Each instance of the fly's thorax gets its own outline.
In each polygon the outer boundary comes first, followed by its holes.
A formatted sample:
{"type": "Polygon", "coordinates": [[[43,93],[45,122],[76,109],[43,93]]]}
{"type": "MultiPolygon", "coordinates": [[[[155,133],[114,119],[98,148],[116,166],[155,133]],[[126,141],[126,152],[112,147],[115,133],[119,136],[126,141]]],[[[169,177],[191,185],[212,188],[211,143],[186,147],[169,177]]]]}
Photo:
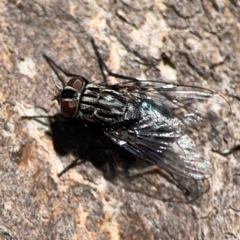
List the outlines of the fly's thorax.
{"type": "Polygon", "coordinates": [[[126,95],[122,93],[112,89],[104,86],[100,86],[92,84],[87,84],[82,94],[79,104],[79,108],[78,115],[76,115],[82,119],[85,119],[89,121],[99,122],[105,125],[111,125],[123,123],[129,123],[134,122],[138,119],[139,115],[138,107],[137,107],[135,102],[134,102],[126,95]]]}

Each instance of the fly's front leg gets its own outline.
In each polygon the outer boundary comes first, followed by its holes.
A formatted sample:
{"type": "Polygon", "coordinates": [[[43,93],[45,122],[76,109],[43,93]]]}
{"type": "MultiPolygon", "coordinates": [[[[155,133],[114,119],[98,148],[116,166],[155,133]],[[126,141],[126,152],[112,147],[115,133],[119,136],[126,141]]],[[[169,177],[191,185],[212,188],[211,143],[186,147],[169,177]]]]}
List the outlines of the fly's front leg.
{"type": "Polygon", "coordinates": [[[21,116],[21,119],[34,120],[39,123],[45,126],[48,126],[48,124],[45,124],[47,123],[40,120],[38,120],[42,118],[45,119],[52,119],[55,117],[51,116],[39,115],[37,116],[21,116]]]}
{"type": "MultiPolygon", "coordinates": [[[[48,64],[57,76],[60,81],[61,81],[63,87],[65,86],[67,81],[69,80],[67,78],[66,80],[66,76],[68,78],[78,77],[83,78],[81,75],[73,74],[68,72],[64,69],[58,65],[49,57],[45,54],[43,54],[43,56],[47,62],[48,64]]],[[[58,89],[60,88],[56,82],[57,81],[54,81],[56,86],[58,89]]]]}

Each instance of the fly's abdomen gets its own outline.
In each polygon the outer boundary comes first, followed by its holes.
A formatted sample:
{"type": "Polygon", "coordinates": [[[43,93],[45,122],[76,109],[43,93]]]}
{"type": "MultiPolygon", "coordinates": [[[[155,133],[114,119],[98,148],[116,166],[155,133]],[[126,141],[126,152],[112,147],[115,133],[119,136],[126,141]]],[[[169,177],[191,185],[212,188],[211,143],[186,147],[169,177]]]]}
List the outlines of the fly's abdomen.
{"type": "Polygon", "coordinates": [[[82,96],[80,101],[79,110],[79,116],[83,119],[100,122],[104,124],[111,125],[135,122],[139,117],[139,112],[136,106],[132,103],[128,97],[114,90],[101,87],[92,84],[88,84],[82,96]]]}

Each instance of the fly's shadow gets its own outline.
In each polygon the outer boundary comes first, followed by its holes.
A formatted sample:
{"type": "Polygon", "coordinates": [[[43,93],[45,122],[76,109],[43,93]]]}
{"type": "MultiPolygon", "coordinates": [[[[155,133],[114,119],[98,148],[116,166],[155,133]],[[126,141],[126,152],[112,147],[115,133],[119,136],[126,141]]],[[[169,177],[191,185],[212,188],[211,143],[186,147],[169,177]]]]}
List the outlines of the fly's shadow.
{"type": "Polygon", "coordinates": [[[127,170],[136,160],[135,156],[113,143],[110,138],[106,137],[99,127],[94,123],[85,122],[74,118],[65,118],[59,114],[55,114],[50,120],[50,130],[48,133],[52,138],[55,151],[61,156],[65,156],[71,154],[77,158],[59,174],[59,178],[60,177],[69,170],[77,165],[81,164],[87,160],[91,162],[97,169],[101,170],[105,178],[109,180],[114,179],[117,173],[117,169],[120,168],[124,174],[127,174],[127,170]],[[119,161],[122,159],[127,159],[127,161],[119,161]]]}
{"type": "Polygon", "coordinates": [[[49,118],[50,124],[50,130],[46,133],[52,138],[55,152],[62,157],[71,154],[77,158],[72,162],[59,173],[59,177],[60,177],[72,168],[74,168],[87,161],[91,162],[94,166],[96,168],[101,171],[105,179],[126,190],[132,192],[143,194],[162,201],[186,202],[190,202],[194,201],[209,190],[209,183],[207,179],[198,181],[173,175],[155,166],[148,162],[138,158],[134,155],[117,145],[101,131],[101,128],[94,123],[84,122],[73,118],[68,119],[59,114],[57,114],[49,118]]]}

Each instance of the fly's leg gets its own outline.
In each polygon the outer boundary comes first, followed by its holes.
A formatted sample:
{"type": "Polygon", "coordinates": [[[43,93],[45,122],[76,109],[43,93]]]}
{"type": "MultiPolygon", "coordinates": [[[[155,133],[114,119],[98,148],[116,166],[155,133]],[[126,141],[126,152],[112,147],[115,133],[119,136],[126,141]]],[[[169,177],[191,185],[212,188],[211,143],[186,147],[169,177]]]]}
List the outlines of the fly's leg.
{"type": "Polygon", "coordinates": [[[97,47],[93,38],[91,38],[91,41],[90,39],[93,48],[98,60],[99,67],[100,69],[105,83],[107,83],[107,78],[105,72],[104,74],[104,69],[108,72],[106,73],[110,72],[107,66],[103,60],[100,53],[99,52],[97,47]]]}
{"type": "Polygon", "coordinates": [[[142,177],[140,176],[144,175],[158,171],[160,171],[159,167],[158,167],[154,165],[150,166],[149,166],[137,171],[138,172],[130,173],[129,173],[128,177],[131,178],[142,177]]]}
{"type": "MultiPolygon", "coordinates": [[[[60,81],[61,81],[63,87],[64,86],[65,86],[66,81],[65,78],[79,77],[83,78],[82,77],[81,75],[73,74],[68,72],[64,69],[58,65],[49,57],[45,54],[43,54],[43,58],[44,57],[48,64],[57,76],[60,81]]],[[[56,87],[59,89],[60,88],[54,80],[56,87]]]]}
{"type": "Polygon", "coordinates": [[[45,54],[43,54],[43,56],[46,60],[47,62],[55,73],[56,73],[57,76],[60,73],[57,71],[61,71],[65,75],[68,77],[82,77],[82,76],[77,74],[73,74],[68,72],[64,69],[58,65],[49,57],[45,54]]]}
{"type": "Polygon", "coordinates": [[[82,164],[82,163],[86,162],[86,159],[81,159],[81,157],[79,157],[77,158],[68,165],[59,173],[58,172],[58,177],[60,177],[71,169],[77,166],[78,165],[82,164]]]}
{"type": "Polygon", "coordinates": [[[58,177],[60,177],[65,173],[71,169],[76,167],[76,166],[86,162],[87,160],[91,162],[94,166],[102,172],[105,179],[107,180],[111,180],[115,177],[116,173],[116,167],[115,163],[112,159],[104,161],[104,164],[99,166],[99,160],[96,161],[92,160],[91,161],[90,153],[97,152],[99,153],[100,150],[105,150],[112,149],[112,147],[94,147],[96,148],[86,149],[84,153],[73,161],[62,170],[58,175],[58,177]],[[89,158],[90,156],[90,160],[89,158]]]}
{"type": "MultiPolygon", "coordinates": [[[[132,173],[128,175],[128,177],[133,179],[139,177],[155,172],[156,174],[156,172],[160,173],[162,177],[163,177],[169,182],[176,186],[184,195],[186,200],[187,200],[187,203],[193,202],[196,200],[202,195],[208,191],[210,187],[209,182],[208,183],[207,179],[204,181],[198,181],[194,179],[190,179],[182,177],[179,177],[161,170],[158,166],[153,165],[144,168],[137,172],[132,173]]],[[[178,198],[174,197],[175,200],[172,199],[172,201],[179,202],[178,198]]]]}
{"type": "MultiPolygon", "coordinates": [[[[103,60],[103,59],[95,43],[93,38],[91,38],[91,43],[98,60],[99,66],[105,83],[107,84],[107,76],[110,76],[135,82],[136,85],[139,84],[139,80],[133,77],[123,75],[114,73],[109,69],[103,60]],[[107,74],[104,73],[104,69],[105,70],[107,74]]],[[[82,79],[82,76],[77,74],[73,74],[68,72],[64,69],[58,65],[49,57],[45,54],[43,54],[43,56],[49,65],[57,76],[60,81],[61,81],[63,87],[64,85],[65,87],[65,81],[66,83],[65,77],[81,77],[82,79]]],[[[54,80],[54,82],[58,89],[60,89],[60,88],[54,80]]]]}
{"type": "Polygon", "coordinates": [[[196,179],[190,178],[179,177],[170,173],[169,172],[169,176],[167,178],[168,181],[173,183],[178,188],[182,191],[187,201],[187,203],[190,203],[195,201],[204,194],[209,191],[210,187],[210,183],[209,183],[208,179],[200,180],[197,181],[196,179]]]}
{"type": "MultiPolygon", "coordinates": [[[[107,83],[106,76],[106,75],[115,77],[121,79],[128,80],[135,83],[136,85],[136,87],[139,83],[139,79],[130,76],[120,75],[122,74],[113,73],[107,66],[103,59],[93,38],[91,38],[91,43],[93,47],[95,53],[98,59],[99,66],[104,79],[104,82],[107,83]],[[105,70],[107,74],[104,73],[104,69],[105,70]]],[[[141,57],[137,52],[131,50],[124,44],[120,41],[121,44],[126,48],[128,52],[131,52],[138,57],[144,61],[142,62],[137,61],[139,64],[147,66],[148,68],[152,68],[153,66],[159,73],[159,71],[156,67],[157,63],[150,62],[146,59],[141,57]]],[[[159,62],[159,60],[156,61],[159,62]]],[[[144,70],[147,71],[149,70],[144,70]]]]}
{"type": "Polygon", "coordinates": [[[41,124],[44,126],[48,126],[48,125],[47,123],[40,120],[38,120],[42,118],[45,119],[54,119],[54,116],[47,116],[43,115],[39,115],[37,116],[21,116],[21,119],[33,120],[32,119],[41,124]]]}
{"type": "Polygon", "coordinates": [[[105,83],[107,83],[106,77],[106,73],[105,75],[104,70],[106,71],[108,76],[116,77],[116,78],[128,80],[133,81],[137,84],[139,81],[139,80],[133,77],[123,75],[114,73],[108,68],[101,55],[97,47],[93,38],[91,38],[91,43],[93,47],[95,53],[98,59],[99,66],[104,79],[105,83]]]}

